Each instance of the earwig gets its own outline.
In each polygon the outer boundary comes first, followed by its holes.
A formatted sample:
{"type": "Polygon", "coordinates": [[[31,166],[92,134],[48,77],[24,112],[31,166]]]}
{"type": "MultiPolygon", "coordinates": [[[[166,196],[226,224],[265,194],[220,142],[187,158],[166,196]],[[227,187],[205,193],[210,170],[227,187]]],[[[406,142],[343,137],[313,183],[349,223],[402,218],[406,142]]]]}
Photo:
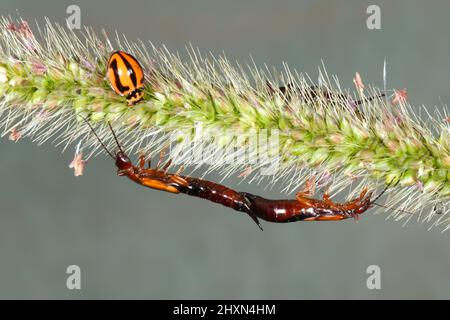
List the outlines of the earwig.
{"type": "Polygon", "coordinates": [[[390,187],[389,183],[379,195],[372,200],[373,192],[369,192],[365,187],[358,197],[345,203],[336,203],[332,201],[328,193],[324,193],[322,200],[312,198],[313,194],[312,188],[307,186],[312,182],[308,180],[306,190],[296,193],[296,199],[286,200],[285,199],[279,200],[266,199],[249,193],[242,193],[249,202],[250,210],[258,217],[264,220],[277,223],[300,221],[331,221],[342,220],[350,218],[356,218],[373,206],[376,202],[386,191],[390,187]]]}
{"type": "Polygon", "coordinates": [[[110,157],[114,159],[118,175],[127,177],[140,185],[150,188],[176,194],[181,193],[215,202],[240,212],[248,214],[262,231],[262,227],[258,219],[278,223],[284,223],[298,221],[334,221],[357,217],[375,205],[381,206],[375,202],[392,186],[390,182],[379,195],[372,199],[373,192],[368,192],[366,187],[357,198],[344,203],[336,203],[332,201],[328,193],[324,194],[322,200],[311,198],[314,194],[314,183],[308,179],[305,190],[298,192],[295,199],[288,199],[274,200],[265,198],[245,192],[239,192],[227,187],[207,180],[180,175],[181,168],[174,174],[168,173],[168,168],[171,164],[170,160],[162,169],[159,169],[160,161],[155,168],[145,167],[145,155],[140,155],[139,164],[135,166],[122,148],[112,127],[108,122],[108,124],[118,147],[118,151],[115,155],[107,149],[106,145],[102,142],[89,122],[85,120],[97,139],[110,157]]]}
{"type": "Polygon", "coordinates": [[[176,194],[181,193],[215,202],[231,208],[237,211],[243,212],[248,214],[262,231],[262,227],[257,217],[253,213],[248,206],[247,201],[243,194],[227,187],[210,181],[186,176],[179,175],[181,170],[174,174],[167,173],[170,161],[160,171],[159,167],[160,161],[155,168],[150,168],[150,162],[148,168],[145,168],[145,156],[141,155],[137,166],[133,165],[130,159],[121,146],[109,122],[109,126],[119,150],[115,155],[109,150],[96,133],[94,129],[86,119],[84,119],[97,139],[110,157],[114,159],[118,175],[127,177],[138,184],[153,189],[160,190],[176,194]]]}
{"type": "Polygon", "coordinates": [[[126,176],[130,179],[139,184],[154,189],[161,190],[172,193],[180,193],[208,200],[225,206],[241,212],[247,213],[262,230],[261,224],[248,206],[246,199],[243,194],[227,187],[207,180],[181,175],[179,174],[180,170],[174,174],[167,173],[168,164],[160,170],[158,166],[155,168],[144,168],[145,156],[141,154],[138,166],[134,166],[126,155],[123,153],[119,155],[120,159],[116,164],[118,168],[118,175],[122,176],[126,176]]]}

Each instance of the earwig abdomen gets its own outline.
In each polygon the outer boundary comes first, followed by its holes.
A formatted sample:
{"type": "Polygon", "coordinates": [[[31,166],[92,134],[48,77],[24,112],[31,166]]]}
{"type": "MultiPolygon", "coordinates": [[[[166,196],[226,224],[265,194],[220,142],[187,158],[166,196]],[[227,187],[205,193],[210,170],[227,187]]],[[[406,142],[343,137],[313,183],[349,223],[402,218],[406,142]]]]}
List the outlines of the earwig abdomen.
{"type": "Polygon", "coordinates": [[[272,200],[268,199],[248,193],[242,193],[247,200],[251,211],[258,217],[264,220],[274,222],[289,222],[303,220],[308,217],[309,217],[308,213],[301,208],[297,200],[272,200]]]}
{"type": "Polygon", "coordinates": [[[218,203],[231,208],[238,211],[249,213],[249,209],[247,205],[245,197],[240,193],[236,191],[219,184],[209,181],[195,178],[187,177],[182,177],[189,183],[185,185],[176,186],[178,190],[182,193],[200,198],[209,200],[213,202],[218,203]]]}
{"type": "Polygon", "coordinates": [[[324,206],[321,202],[311,198],[311,205],[307,205],[294,199],[290,200],[277,200],[267,199],[248,193],[243,192],[242,195],[247,199],[248,205],[252,213],[259,218],[270,222],[285,223],[297,221],[330,220],[340,220],[352,217],[354,212],[344,210],[334,209],[324,206]]]}

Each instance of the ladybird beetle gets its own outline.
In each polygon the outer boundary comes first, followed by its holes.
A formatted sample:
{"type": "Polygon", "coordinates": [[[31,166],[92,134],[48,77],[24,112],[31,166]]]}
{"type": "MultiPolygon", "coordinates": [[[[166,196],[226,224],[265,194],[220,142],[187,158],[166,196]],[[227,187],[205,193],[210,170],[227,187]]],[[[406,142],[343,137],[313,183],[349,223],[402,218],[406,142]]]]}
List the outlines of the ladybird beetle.
{"type": "Polygon", "coordinates": [[[111,54],[108,63],[107,77],[113,90],[118,94],[122,96],[126,96],[127,101],[130,106],[140,102],[143,98],[143,94],[142,89],[144,85],[144,75],[143,70],[137,59],[130,54],[123,51],[116,51],[111,54]]]}

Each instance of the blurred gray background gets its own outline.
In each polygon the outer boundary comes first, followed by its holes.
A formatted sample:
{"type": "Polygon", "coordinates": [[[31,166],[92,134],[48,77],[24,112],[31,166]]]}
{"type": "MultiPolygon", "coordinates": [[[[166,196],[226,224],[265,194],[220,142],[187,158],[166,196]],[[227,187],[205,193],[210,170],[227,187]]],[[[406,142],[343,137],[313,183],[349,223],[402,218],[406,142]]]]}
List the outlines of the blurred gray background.
{"type": "MultiPolygon", "coordinates": [[[[177,196],[143,188],[115,175],[114,165],[105,155],[90,161],[83,177],[75,178],[68,165],[73,156],[73,150],[63,153],[49,144],[38,147],[25,139],[15,144],[5,138],[0,141],[0,298],[142,298],[167,299],[190,298],[274,298],[279,299],[316,298],[450,298],[450,232],[441,234],[439,229],[427,231],[427,226],[412,222],[404,226],[381,215],[365,214],[360,222],[271,224],[264,223],[265,231],[261,233],[248,217],[218,205],[181,195],[177,196]],[[82,275],[82,290],[66,290],[66,267],[72,264],[80,265],[82,275]],[[373,263],[381,268],[381,290],[368,290],[366,286],[366,268],[373,263]]],[[[342,87],[353,88],[352,80],[355,72],[359,72],[366,83],[382,86],[382,69],[384,57],[388,62],[388,88],[408,88],[410,102],[415,105],[435,106],[449,103],[450,67],[450,1],[290,1],[286,0],[172,1],[60,1],[48,0],[34,1],[0,0],[0,14],[43,22],[45,16],[56,22],[65,23],[67,5],[78,4],[81,9],[81,22],[99,31],[104,27],[110,34],[116,29],[132,40],[151,40],[157,45],[166,44],[170,50],[184,52],[185,45],[191,43],[205,52],[226,53],[229,59],[248,63],[250,53],[258,65],[265,63],[281,68],[282,61],[315,77],[322,58],[329,73],[339,75],[342,87]],[[366,7],[377,3],[381,8],[382,29],[371,31],[366,28],[366,7]]],[[[273,197],[280,196],[275,192],[263,191],[257,186],[239,184],[238,189],[273,197]]],[[[235,179],[227,185],[237,186],[235,179]]]]}

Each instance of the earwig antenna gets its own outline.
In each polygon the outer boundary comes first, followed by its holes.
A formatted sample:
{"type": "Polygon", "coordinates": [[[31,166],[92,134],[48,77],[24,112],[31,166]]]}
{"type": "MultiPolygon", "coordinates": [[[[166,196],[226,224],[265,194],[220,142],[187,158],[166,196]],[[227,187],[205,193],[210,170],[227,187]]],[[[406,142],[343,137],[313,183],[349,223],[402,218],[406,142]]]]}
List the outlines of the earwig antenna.
{"type": "Polygon", "coordinates": [[[396,208],[394,208],[387,206],[376,203],[373,203],[374,205],[388,209],[389,209],[400,212],[412,215],[414,215],[414,213],[410,211],[405,210],[396,208]]]}
{"type": "MultiPolygon", "coordinates": [[[[388,209],[413,215],[415,213],[406,210],[393,208],[380,204],[376,203],[376,202],[387,190],[392,184],[394,180],[393,178],[386,186],[380,194],[372,201],[371,200],[371,204],[388,209]]],[[[398,180],[397,183],[398,184],[400,180],[398,180]]],[[[403,175],[403,172],[402,175],[400,177],[403,175]]]]}
{"type": "MultiPolygon", "coordinates": [[[[372,201],[371,200],[371,204],[375,204],[375,203],[387,190],[392,184],[394,180],[394,178],[392,178],[392,179],[386,186],[382,192],[372,201]]],[[[400,181],[400,180],[405,172],[404,170],[399,177],[395,185],[396,186],[400,181]]]]}
{"type": "Polygon", "coordinates": [[[108,125],[111,131],[115,141],[119,149],[122,153],[125,153],[121,146],[115,133],[110,122],[108,120],[108,125]]]}
{"type": "Polygon", "coordinates": [[[386,186],[380,194],[372,201],[371,200],[371,204],[376,204],[375,202],[383,195],[392,184],[393,180],[391,180],[386,186]]]}
{"type": "Polygon", "coordinates": [[[86,123],[97,139],[103,148],[108,154],[111,158],[115,160],[115,156],[113,154],[106,146],[97,134],[95,130],[92,125],[91,125],[87,119],[80,115],[79,115],[86,123]]]}

